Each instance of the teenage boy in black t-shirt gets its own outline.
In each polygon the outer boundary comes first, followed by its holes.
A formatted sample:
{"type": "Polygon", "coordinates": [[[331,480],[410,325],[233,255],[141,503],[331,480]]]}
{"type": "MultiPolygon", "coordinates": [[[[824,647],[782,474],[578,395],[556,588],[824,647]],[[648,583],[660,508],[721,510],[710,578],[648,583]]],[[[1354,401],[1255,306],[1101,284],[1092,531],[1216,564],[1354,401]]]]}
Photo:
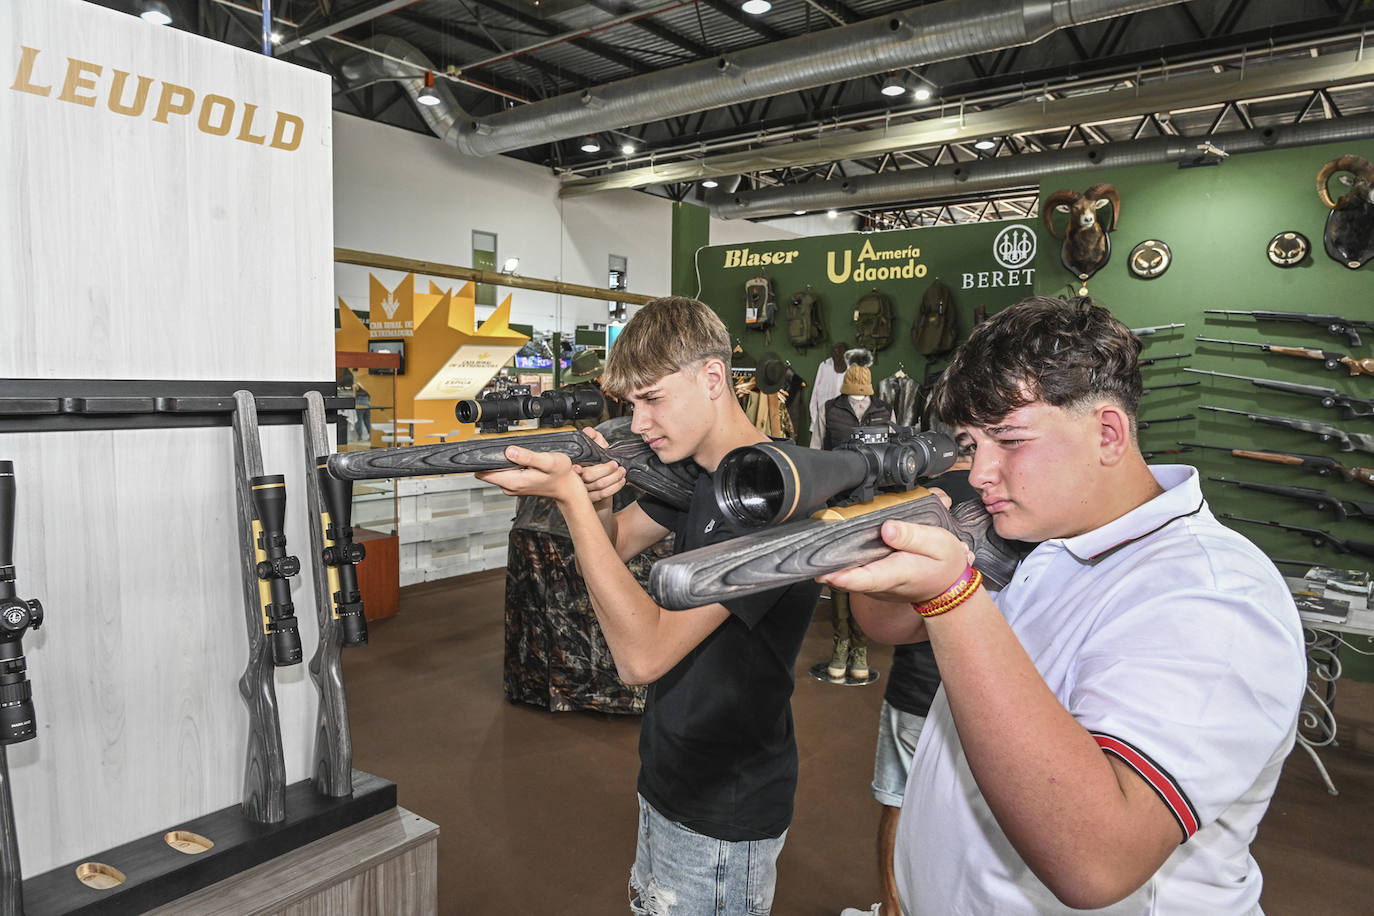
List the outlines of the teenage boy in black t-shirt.
{"type": "Polygon", "coordinates": [[[631,913],[678,912],[753,915],[770,913],[776,877],[775,865],[791,819],[797,774],[797,753],[790,706],[794,667],[820,588],[810,580],[753,596],[679,612],[664,611],[636,582],[623,563],[672,531],[679,551],[726,540],[741,534],[717,511],[712,473],[729,450],[768,440],[747,418],[734,395],[730,369],[731,342],[722,321],[701,302],[673,296],[646,304],[625,326],[607,358],[602,388],[633,404],[633,426],[665,464],[689,458],[702,468],[689,508],[679,511],[648,496],[612,515],[610,498],[624,486],[625,470],[614,463],[575,468],[567,457],[510,447],[506,454],[520,469],[478,474],[510,494],[553,497],[565,517],[591,601],[622,680],[649,686],[640,740],[640,815],[636,859],[630,876],[631,913]]]}

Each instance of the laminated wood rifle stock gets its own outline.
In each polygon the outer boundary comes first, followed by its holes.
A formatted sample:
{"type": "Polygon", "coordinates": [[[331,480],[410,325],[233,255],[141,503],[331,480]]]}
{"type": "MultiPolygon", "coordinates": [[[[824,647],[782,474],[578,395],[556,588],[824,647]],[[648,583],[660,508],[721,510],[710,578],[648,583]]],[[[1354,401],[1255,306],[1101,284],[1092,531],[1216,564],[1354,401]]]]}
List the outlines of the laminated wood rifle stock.
{"type": "Polygon", "coordinates": [[[586,465],[615,461],[626,469],[628,483],[676,507],[687,507],[695,483],[696,469],[689,461],[663,465],[642,439],[628,439],[604,449],[578,430],[477,439],[424,446],[356,451],[330,455],[327,464],[329,473],[336,478],[348,480],[477,472],[518,467],[505,457],[505,450],[512,445],[538,452],[566,454],[575,464],[586,465]]]}
{"type": "Polygon", "coordinates": [[[888,519],[938,526],[951,531],[975,553],[975,563],[991,586],[1001,588],[1009,582],[1021,555],[1017,545],[999,538],[992,529],[992,519],[977,499],[962,503],[951,512],[931,491],[918,487],[905,493],[882,493],[870,502],[841,509],[824,509],[808,519],[793,521],[657,561],[650,573],[649,592],[662,607],[672,610],[683,610],[756,593],[877,560],[894,552],[881,540],[880,527],[888,519]]]}

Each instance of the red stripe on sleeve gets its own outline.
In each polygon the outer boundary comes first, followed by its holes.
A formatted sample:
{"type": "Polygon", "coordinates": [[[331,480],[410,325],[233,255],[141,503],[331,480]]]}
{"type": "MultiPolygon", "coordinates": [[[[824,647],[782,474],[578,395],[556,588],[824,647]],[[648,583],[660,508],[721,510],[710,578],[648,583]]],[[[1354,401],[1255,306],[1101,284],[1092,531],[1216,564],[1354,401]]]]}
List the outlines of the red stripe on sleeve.
{"type": "Polygon", "coordinates": [[[1198,819],[1187,799],[1168,774],[1134,748],[1119,739],[1104,734],[1093,734],[1094,738],[1102,749],[1120,758],[1144,778],[1169,807],[1184,833],[1184,842],[1199,829],[1198,819]]]}

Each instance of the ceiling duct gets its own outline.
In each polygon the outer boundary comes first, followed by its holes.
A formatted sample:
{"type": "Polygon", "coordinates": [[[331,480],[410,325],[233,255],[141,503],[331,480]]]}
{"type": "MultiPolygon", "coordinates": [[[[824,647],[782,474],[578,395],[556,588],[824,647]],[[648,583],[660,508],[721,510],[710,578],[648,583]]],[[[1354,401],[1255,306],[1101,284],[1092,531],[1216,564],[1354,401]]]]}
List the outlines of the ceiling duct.
{"type": "MultiPolygon", "coordinates": [[[[389,36],[375,36],[361,43],[375,53],[357,53],[344,57],[338,65],[350,89],[379,81],[393,81],[399,83],[413,99],[425,88],[425,73],[436,71],[433,63],[418,49],[404,40],[389,36]]],[[[439,104],[416,104],[417,111],[434,134],[453,146],[458,146],[459,124],[469,119],[448,87],[446,79],[437,79],[431,89],[439,98],[439,104]]]]}
{"type": "Polygon", "coordinates": [[[1204,141],[1231,154],[1374,138],[1374,113],[1337,119],[1214,134],[1196,137],[1170,136],[971,161],[953,165],[930,167],[727,194],[710,194],[706,199],[714,217],[725,219],[782,216],[800,210],[852,209],[1037,185],[1048,176],[1076,173],[1095,168],[1118,168],[1191,160],[1198,156],[1198,145],[1204,141]]]}
{"type": "Polygon", "coordinates": [[[1030,44],[1060,29],[1179,3],[1187,0],[944,0],[915,8],[597,86],[480,117],[461,117],[456,145],[463,152],[478,156],[508,152],[562,139],[630,126],[908,67],[1030,44]]]}

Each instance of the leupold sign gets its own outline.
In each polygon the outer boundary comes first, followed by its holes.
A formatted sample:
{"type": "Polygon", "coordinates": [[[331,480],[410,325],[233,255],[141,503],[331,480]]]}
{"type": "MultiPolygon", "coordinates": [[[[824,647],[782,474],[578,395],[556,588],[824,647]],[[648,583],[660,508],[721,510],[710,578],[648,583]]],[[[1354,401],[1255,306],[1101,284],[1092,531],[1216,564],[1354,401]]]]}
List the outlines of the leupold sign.
{"type": "Polygon", "coordinates": [[[10,90],[90,108],[102,103],[114,114],[135,118],[150,117],[152,121],[167,124],[174,118],[193,117],[196,128],[203,133],[294,152],[300,145],[305,127],[302,117],[282,111],[259,115],[259,106],[246,101],[204,91],[120,69],[115,66],[77,59],[46,56],[40,49],[21,45],[19,61],[10,90]]]}

